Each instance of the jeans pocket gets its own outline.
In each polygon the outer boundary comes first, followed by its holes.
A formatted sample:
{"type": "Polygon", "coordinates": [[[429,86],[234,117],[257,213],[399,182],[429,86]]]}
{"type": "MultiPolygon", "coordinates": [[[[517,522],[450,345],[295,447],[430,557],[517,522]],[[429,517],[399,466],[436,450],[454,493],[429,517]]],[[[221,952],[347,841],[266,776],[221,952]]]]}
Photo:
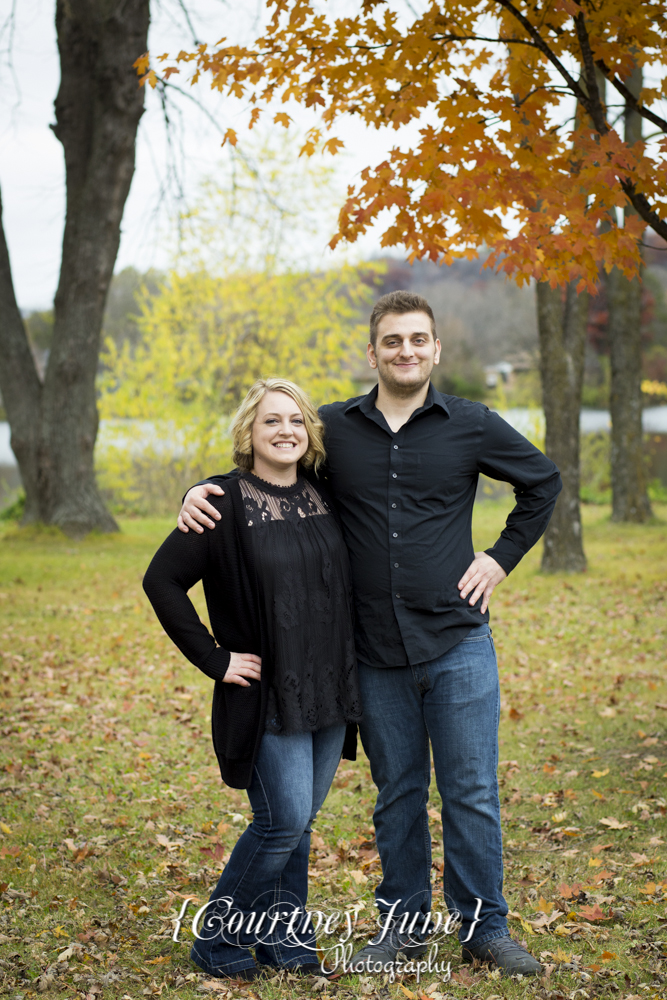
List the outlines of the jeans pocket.
{"type": "Polygon", "coordinates": [[[465,638],[461,640],[461,644],[465,644],[473,642],[480,642],[488,639],[492,641],[492,629],[487,625],[485,624],[471,629],[471,631],[465,638]]]}

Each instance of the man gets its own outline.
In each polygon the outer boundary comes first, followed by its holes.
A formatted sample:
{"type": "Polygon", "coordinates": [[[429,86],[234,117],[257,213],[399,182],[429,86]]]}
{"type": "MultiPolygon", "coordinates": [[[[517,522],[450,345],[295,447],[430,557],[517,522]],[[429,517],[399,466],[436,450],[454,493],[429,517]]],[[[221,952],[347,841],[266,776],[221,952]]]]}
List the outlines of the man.
{"type": "MultiPolygon", "coordinates": [[[[427,806],[432,746],[437,786],[443,801],[444,892],[448,910],[460,913],[464,961],[492,962],[508,974],[538,974],[541,964],[508,936],[503,885],[502,847],[497,779],[499,698],[498,671],[487,611],[491,593],[543,534],[560,490],[560,475],[552,462],[485,405],[436,392],[429,380],[441,351],[431,307],[422,297],[401,290],[381,297],[372,311],[367,357],[380,382],[368,395],[323,406],[319,412],[326,426],[327,480],[339,510],[350,555],[357,619],[355,635],[364,712],[360,733],[378,791],[374,819],[383,877],[376,891],[376,905],[386,917],[380,933],[351,960],[369,970],[394,961],[399,951],[415,958],[427,949],[410,925],[426,936],[431,905],[431,858],[427,806]],[[517,502],[497,543],[485,552],[473,553],[471,530],[472,511],[479,473],[513,484],[517,502]]],[[[213,528],[217,512],[204,500],[211,486],[197,486],[187,494],[179,520],[180,530],[213,528]]]]}

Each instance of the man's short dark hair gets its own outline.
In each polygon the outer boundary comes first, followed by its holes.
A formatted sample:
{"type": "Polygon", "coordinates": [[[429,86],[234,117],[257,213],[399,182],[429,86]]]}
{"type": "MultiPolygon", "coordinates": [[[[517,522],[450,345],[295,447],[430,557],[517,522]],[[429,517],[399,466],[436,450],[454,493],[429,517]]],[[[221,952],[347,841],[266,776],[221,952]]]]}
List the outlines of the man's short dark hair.
{"type": "Polygon", "coordinates": [[[436,326],[433,312],[426,299],[419,295],[405,290],[396,290],[381,297],[376,303],[370,316],[370,340],[375,350],[379,323],[384,316],[393,314],[397,315],[415,312],[423,312],[430,318],[432,335],[434,340],[436,339],[436,326]]]}

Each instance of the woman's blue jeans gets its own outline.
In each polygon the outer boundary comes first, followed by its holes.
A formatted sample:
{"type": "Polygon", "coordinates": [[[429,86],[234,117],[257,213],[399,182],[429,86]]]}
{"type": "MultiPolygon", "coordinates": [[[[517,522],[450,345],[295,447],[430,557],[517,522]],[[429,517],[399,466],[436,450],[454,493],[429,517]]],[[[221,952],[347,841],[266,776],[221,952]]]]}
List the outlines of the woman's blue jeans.
{"type": "Polygon", "coordinates": [[[359,730],[378,791],[374,820],[383,876],[376,890],[376,902],[381,912],[408,913],[428,913],[431,908],[431,846],[427,808],[431,772],[428,740],[432,746],[436,781],[442,800],[445,903],[450,911],[459,911],[463,920],[459,937],[476,945],[508,934],[506,919],[508,908],[503,896],[503,863],[497,772],[500,699],[497,663],[490,628],[486,624],[472,629],[466,638],[438,659],[413,666],[380,669],[359,663],[364,718],[359,730]]]}
{"type": "Polygon", "coordinates": [[[233,976],[241,970],[256,965],[249,948],[253,946],[258,963],[289,968],[317,961],[314,932],[305,912],[308,890],[308,865],[311,825],[327,794],[340,760],[345,733],[345,726],[333,726],[317,732],[288,735],[264,734],[248,793],[254,819],[239,839],[211,896],[191,952],[192,960],[209,975],[233,976]]]}

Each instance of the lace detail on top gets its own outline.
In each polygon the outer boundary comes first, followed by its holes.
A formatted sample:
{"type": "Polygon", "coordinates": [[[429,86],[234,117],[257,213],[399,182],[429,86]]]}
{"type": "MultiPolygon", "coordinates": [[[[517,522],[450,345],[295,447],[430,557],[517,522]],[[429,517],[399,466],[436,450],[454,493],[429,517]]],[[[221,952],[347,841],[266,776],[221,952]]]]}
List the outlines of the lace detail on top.
{"type": "Polygon", "coordinates": [[[274,733],[313,732],[328,726],[358,721],[361,717],[361,703],[358,685],[352,621],[352,598],[348,557],[342,534],[324,499],[312,484],[301,478],[291,487],[277,487],[245,472],[239,480],[247,523],[249,527],[253,555],[263,601],[274,672],[268,700],[266,729],[274,733]]]}
{"type": "Polygon", "coordinates": [[[283,488],[266,482],[247,472],[240,480],[241,492],[243,497],[248,527],[274,520],[289,520],[311,516],[329,514],[329,510],[321,496],[307,480],[299,478],[295,484],[283,488]]]}

